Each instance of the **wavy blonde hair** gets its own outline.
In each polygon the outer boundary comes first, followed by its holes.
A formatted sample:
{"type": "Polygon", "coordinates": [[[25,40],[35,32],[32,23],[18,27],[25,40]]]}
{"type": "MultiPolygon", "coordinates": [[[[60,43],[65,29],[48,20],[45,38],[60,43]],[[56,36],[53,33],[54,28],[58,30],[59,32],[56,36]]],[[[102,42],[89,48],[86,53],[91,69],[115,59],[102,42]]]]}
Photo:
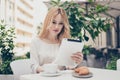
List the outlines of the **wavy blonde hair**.
{"type": "Polygon", "coordinates": [[[70,30],[69,25],[68,18],[66,14],[65,10],[59,7],[55,7],[51,8],[47,14],[47,15],[44,21],[42,29],[39,35],[40,38],[42,39],[46,38],[48,34],[49,34],[47,29],[50,24],[57,15],[60,14],[63,20],[63,24],[64,24],[62,29],[60,33],[58,34],[57,38],[60,42],[63,38],[70,38],[70,30]]]}

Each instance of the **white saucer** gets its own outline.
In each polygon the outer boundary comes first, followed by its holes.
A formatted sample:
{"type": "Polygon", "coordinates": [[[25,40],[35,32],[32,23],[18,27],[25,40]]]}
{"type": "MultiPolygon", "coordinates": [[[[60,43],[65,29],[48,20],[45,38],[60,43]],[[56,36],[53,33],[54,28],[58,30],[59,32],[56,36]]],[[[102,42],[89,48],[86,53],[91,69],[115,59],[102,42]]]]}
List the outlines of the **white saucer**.
{"type": "Polygon", "coordinates": [[[39,73],[43,76],[50,77],[55,77],[60,75],[63,74],[59,71],[60,72],[52,73],[47,73],[43,72],[39,73]]]}
{"type": "Polygon", "coordinates": [[[89,74],[85,75],[81,75],[75,72],[74,73],[73,71],[72,76],[79,78],[89,78],[93,76],[93,73],[90,72],[89,74]]]}

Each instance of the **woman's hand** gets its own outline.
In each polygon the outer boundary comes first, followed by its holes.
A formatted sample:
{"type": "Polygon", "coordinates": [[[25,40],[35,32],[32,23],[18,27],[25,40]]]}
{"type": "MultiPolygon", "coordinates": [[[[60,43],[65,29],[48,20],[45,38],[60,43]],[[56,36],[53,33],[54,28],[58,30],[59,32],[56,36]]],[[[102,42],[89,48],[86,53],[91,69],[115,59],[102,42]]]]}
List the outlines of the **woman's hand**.
{"type": "Polygon", "coordinates": [[[42,66],[41,68],[40,66],[38,67],[37,68],[36,72],[38,73],[43,72],[42,66]]]}
{"type": "Polygon", "coordinates": [[[71,56],[72,60],[73,60],[78,64],[82,62],[83,58],[83,54],[80,52],[76,52],[78,53],[75,53],[71,56]]]}

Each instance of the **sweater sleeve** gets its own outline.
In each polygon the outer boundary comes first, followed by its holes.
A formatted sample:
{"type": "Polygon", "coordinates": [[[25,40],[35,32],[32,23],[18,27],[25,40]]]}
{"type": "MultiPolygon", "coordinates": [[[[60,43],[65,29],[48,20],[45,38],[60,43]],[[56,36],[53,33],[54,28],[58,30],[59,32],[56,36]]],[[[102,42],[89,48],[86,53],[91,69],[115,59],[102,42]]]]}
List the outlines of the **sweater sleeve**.
{"type": "Polygon", "coordinates": [[[30,58],[32,62],[31,68],[34,74],[35,72],[36,74],[36,70],[39,65],[39,57],[37,49],[37,41],[36,40],[32,40],[30,50],[30,58]]]}

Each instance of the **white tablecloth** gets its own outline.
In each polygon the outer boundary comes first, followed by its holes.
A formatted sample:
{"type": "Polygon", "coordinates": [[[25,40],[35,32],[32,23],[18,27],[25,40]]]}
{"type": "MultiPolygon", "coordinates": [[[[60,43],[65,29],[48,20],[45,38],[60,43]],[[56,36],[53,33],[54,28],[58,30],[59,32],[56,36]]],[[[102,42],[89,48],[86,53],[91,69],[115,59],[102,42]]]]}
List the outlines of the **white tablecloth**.
{"type": "Polygon", "coordinates": [[[90,72],[94,73],[93,74],[93,77],[89,78],[77,78],[72,76],[72,72],[74,71],[70,70],[63,71],[61,75],[60,76],[52,77],[47,77],[43,76],[40,74],[32,74],[22,75],[20,76],[20,80],[120,80],[120,71],[112,70],[101,69],[95,68],[89,68],[90,72]]]}

